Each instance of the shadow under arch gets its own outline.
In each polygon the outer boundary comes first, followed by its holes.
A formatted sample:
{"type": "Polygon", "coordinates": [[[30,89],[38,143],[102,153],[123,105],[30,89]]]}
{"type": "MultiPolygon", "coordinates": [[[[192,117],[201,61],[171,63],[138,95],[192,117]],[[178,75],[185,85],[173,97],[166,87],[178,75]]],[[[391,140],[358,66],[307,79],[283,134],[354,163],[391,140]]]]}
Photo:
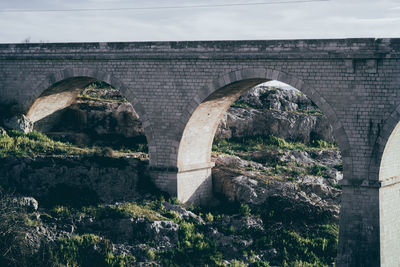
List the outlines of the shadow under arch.
{"type": "Polygon", "coordinates": [[[94,69],[80,68],[67,68],[62,70],[49,73],[41,84],[33,89],[32,95],[24,105],[24,112],[28,115],[32,115],[30,110],[35,107],[37,100],[41,97],[52,93],[52,89],[57,93],[57,90],[63,91],[63,89],[52,88],[52,86],[56,84],[62,84],[63,81],[72,81],[76,90],[70,93],[64,101],[59,105],[58,110],[61,106],[66,107],[72,103],[72,102],[83,89],[86,84],[87,86],[90,82],[97,81],[103,81],[120,91],[121,95],[125,97],[132,105],[135,111],[139,115],[139,119],[142,123],[147,141],[149,145],[154,136],[144,107],[134,95],[127,85],[122,82],[122,81],[111,74],[94,69]]]}
{"type": "Polygon", "coordinates": [[[220,120],[223,115],[232,103],[242,94],[251,87],[268,81],[275,80],[288,84],[299,90],[309,97],[321,110],[330,122],[333,128],[333,135],[340,148],[343,160],[343,171],[344,177],[352,177],[352,159],[350,153],[350,148],[347,136],[343,127],[330,104],[314,89],[299,78],[278,70],[259,68],[247,68],[230,72],[215,79],[210,83],[199,90],[199,92],[187,105],[182,120],[186,122],[181,129],[182,133],[179,141],[179,147],[177,157],[177,164],[179,171],[196,168],[204,168],[211,165],[211,148],[213,139],[220,120]]]}

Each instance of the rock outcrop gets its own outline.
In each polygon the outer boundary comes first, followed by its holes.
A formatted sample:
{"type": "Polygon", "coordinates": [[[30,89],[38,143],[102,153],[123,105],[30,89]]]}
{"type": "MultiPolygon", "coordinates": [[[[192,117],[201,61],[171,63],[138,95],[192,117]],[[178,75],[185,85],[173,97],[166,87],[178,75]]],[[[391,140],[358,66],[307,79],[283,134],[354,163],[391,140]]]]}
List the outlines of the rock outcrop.
{"type": "Polygon", "coordinates": [[[34,125],[32,121],[29,118],[22,114],[23,115],[15,116],[14,116],[10,118],[4,119],[3,124],[5,127],[11,130],[15,130],[20,131],[26,133],[28,133],[32,131],[34,127],[34,125]]]}
{"type": "Polygon", "coordinates": [[[138,116],[129,102],[115,102],[84,100],[79,100],[78,102],[70,106],[55,120],[40,121],[35,124],[35,129],[40,130],[44,130],[48,135],[60,138],[64,140],[83,145],[111,145],[117,142],[127,145],[130,143],[145,140],[143,129],[138,116]]]}
{"type": "Polygon", "coordinates": [[[289,90],[285,89],[273,88],[266,86],[259,86],[251,89],[239,98],[236,102],[224,115],[220,123],[216,133],[216,138],[239,138],[253,136],[262,136],[273,135],[282,138],[286,140],[302,142],[308,144],[314,140],[324,140],[333,143],[334,141],[332,129],[327,119],[311,101],[304,95],[295,89],[289,90]]]}
{"type": "Polygon", "coordinates": [[[138,188],[139,177],[146,179],[146,164],[135,158],[83,157],[56,157],[44,156],[35,158],[21,157],[9,157],[1,159],[0,168],[0,185],[6,188],[10,188],[30,195],[40,200],[49,201],[56,199],[60,201],[66,201],[65,204],[72,204],[76,201],[87,201],[88,204],[92,204],[99,200],[104,202],[133,199],[139,196],[134,194],[138,188]]]}
{"type": "MultiPolygon", "coordinates": [[[[244,160],[238,157],[223,154],[216,156],[215,161],[216,165],[213,170],[213,188],[215,193],[220,194],[227,198],[231,201],[235,201],[252,205],[268,207],[273,202],[284,206],[287,213],[288,211],[306,216],[311,220],[321,220],[323,218],[329,221],[337,221],[339,213],[339,208],[341,191],[335,187],[342,176],[341,172],[332,167],[340,161],[340,157],[335,157],[336,152],[332,152],[330,161],[323,157],[317,159],[296,157],[294,151],[284,153],[281,153],[281,162],[288,161],[296,162],[306,166],[325,161],[329,161],[331,167],[327,167],[324,171],[324,177],[306,174],[301,174],[293,180],[289,181],[277,178],[268,173],[269,168],[262,164],[244,160]]],[[[275,156],[279,157],[280,152],[275,152],[275,156]]]]}

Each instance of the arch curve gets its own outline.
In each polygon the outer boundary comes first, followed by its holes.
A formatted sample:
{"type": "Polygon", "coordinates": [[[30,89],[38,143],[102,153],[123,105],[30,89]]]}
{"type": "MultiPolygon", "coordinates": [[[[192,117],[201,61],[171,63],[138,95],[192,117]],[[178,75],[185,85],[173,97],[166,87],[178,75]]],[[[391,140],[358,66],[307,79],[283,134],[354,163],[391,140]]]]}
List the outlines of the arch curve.
{"type": "Polygon", "coordinates": [[[368,180],[376,182],[381,179],[380,174],[380,170],[382,162],[386,147],[390,145],[390,141],[392,134],[395,134],[396,130],[399,126],[400,120],[400,104],[382,124],[377,137],[373,146],[369,167],[368,176],[369,174],[368,180]]]}
{"type": "MultiPolygon", "coordinates": [[[[353,164],[352,160],[350,147],[346,133],[333,108],[318,92],[304,81],[295,76],[279,70],[264,68],[245,68],[232,71],[221,75],[200,89],[197,95],[193,97],[191,101],[187,105],[182,115],[181,125],[179,125],[180,133],[180,140],[176,140],[179,144],[177,159],[178,169],[182,155],[182,141],[185,141],[185,133],[189,131],[190,123],[196,111],[203,102],[210,100],[208,99],[219,90],[230,87],[241,86],[246,80],[251,85],[241,91],[232,102],[238,98],[242,93],[251,87],[264,82],[275,80],[291,85],[305,94],[318,106],[330,122],[333,128],[333,132],[335,139],[339,146],[341,151],[344,165],[343,167],[344,177],[352,177],[353,164]]],[[[231,105],[229,104],[226,109],[231,105]]]]}
{"type": "Polygon", "coordinates": [[[141,118],[145,119],[146,117],[144,108],[133,95],[131,91],[129,91],[129,87],[124,84],[121,80],[112,75],[108,73],[93,69],[83,68],[68,68],[61,70],[50,73],[46,75],[46,79],[38,86],[33,89],[32,95],[24,106],[26,111],[43,92],[47,89],[54,84],[59,82],[70,78],[83,77],[93,78],[97,80],[106,82],[119,90],[124,97],[126,97],[133,106],[135,110],[141,118]]]}
{"type": "Polygon", "coordinates": [[[61,70],[55,71],[47,74],[43,82],[41,83],[33,89],[31,96],[24,104],[24,112],[26,113],[39,97],[49,88],[53,85],[68,79],[83,77],[86,78],[105,82],[109,84],[120,91],[123,96],[127,98],[132,105],[135,111],[139,116],[139,120],[141,121],[148,144],[150,147],[154,136],[153,131],[144,107],[134,95],[133,93],[125,83],[113,75],[112,74],[95,69],[83,68],[66,68],[61,70]]]}

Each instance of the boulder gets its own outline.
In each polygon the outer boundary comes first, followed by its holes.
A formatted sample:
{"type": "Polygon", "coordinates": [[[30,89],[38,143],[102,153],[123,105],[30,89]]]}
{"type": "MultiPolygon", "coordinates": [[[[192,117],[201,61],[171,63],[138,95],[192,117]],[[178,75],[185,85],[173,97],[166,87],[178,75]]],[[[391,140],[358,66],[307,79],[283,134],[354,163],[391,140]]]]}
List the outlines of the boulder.
{"type": "Polygon", "coordinates": [[[303,215],[315,218],[320,215],[336,220],[338,219],[341,191],[331,186],[337,182],[333,177],[327,178],[305,175],[299,176],[295,182],[288,182],[270,178],[265,180],[262,172],[248,171],[239,167],[245,165],[243,160],[238,160],[236,156],[219,155],[216,161],[216,166],[213,170],[213,186],[215,192],[221,194],[231,201],[235,201],[259,206],[268,205],[272,202],[278,202],[286,208],[294,212],[304,213],[303,215]],[[232,162],[242,162],[235,167],[232,162]]]}
{"type": "Polygon", "coordinates": [[[204,223],[203,219],[199,216],[190,211],[187,211],[186,209],[179,205],[175,205],[168,202],[164,202],[163,204],[166,210],[176,212],[180,218],[182,218],[186,220],[192,220],[196,222],[198,224],[204,224],[204,223]]]}
{"type": "Polygon", "coordinates": [[[216,132],[216,138],[237,138],[273,135],[291,141],[302,142],[308,144],[313,140],[324,140],[332,143],[334,141],[332,128],[327,121],[326,117],[322,116],[313,116],[304,114],[264,109],[260,110],[249,108],[231,107],[223,116],[216,132]]]}
{"type": "Polygon", "coordinates": [[[16,130],[21,131],[25,133],[29,133],[29,132],[33,131],[34,123],[27,117],[23,114],[20,114],[22,115],[12,117],[7,119],[4,119],[3,123],[5,127],[12,130],[16,130]]]}
{"type": "Polygon", "coordinates": [[[31,197],[15,197],[12,202],[16,205],[27,209],[28,212],[33,212],[37,211],[38,207],[38,202],[35,198],[31,197]]]}
{"type": "Polygon", "coordinates": [[[333,131],[327,119],[312,102],[305,95],[294,89],[287,90],[287,89],[272,88],[267,86],[259,86],[252,88],[241,96],[236,103],[248,105],[246,108],[236,106],[230,107],[223,117],[216,132],[216,137],[221,138],[238,138],[265,135],[273,135],[287,140],[302,142],[308,144],[313,140],[324,140],[330,142],[334,142],[333,131]]]}
{"type": "Polygon", "coordinates": [[[149,222],[146,226],[145,230],[151,240],[154,240],[157,245],[158,248],[164,248],[162,249],[174,247],[178,242],[178,235],[179,225],[171,221],[152,221],[154,222],[149,222]]]}
{"type": "Polygon", "coordinates": [[[5,129],[1,127],[0,128],[0,136],[4,136],[8,134],[7,133],[5,129]]]}

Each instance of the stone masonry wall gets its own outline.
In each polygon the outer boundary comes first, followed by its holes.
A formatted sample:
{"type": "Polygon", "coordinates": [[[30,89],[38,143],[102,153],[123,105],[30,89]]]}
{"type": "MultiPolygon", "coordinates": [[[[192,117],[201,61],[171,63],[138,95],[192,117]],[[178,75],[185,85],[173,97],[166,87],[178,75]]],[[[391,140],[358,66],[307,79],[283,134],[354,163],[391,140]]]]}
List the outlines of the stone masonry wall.
{"type": "MultiPolygon", "coordinates": [[[[340,266],[367,266],[364,256],[375,255],[379,248],[379,237],[370,234],[369,229],[378,230],[376,221],[369,215],[371,210],[378,217],[379,195],[373,193],[359,196],[356,192],[375,192],[378,185],[380,161],[387,139],[400,118],[400,39],[346,39],[328,40],[182,42],[34,44],[0,44],[0,105],[13,105],[12,111],[26,112],[42,92],[56,82],[73,77],[88,77],[107,82],[122,92],[132,104],[142,121],[149,146],[150,165],[157,169],[176,170],[175,177],[179,171],[177,167],[178,152],[183,132],[191,116],[202,101],[221,88],[240,81],[253,80],[277,80],[289,84],[305,93],[324,113],[333,126],[335,140],[339,143],[344,163],[344,186],[355,190],[344,190],[342,212],[345,223],[341,224],[341,247],[339,251],[340,266]],[[353,209],[354,202],[358,210],[353,209]]],[[[171,192],[180,188],[177,183],[175,188],[170,188],[171,192]]]]}

